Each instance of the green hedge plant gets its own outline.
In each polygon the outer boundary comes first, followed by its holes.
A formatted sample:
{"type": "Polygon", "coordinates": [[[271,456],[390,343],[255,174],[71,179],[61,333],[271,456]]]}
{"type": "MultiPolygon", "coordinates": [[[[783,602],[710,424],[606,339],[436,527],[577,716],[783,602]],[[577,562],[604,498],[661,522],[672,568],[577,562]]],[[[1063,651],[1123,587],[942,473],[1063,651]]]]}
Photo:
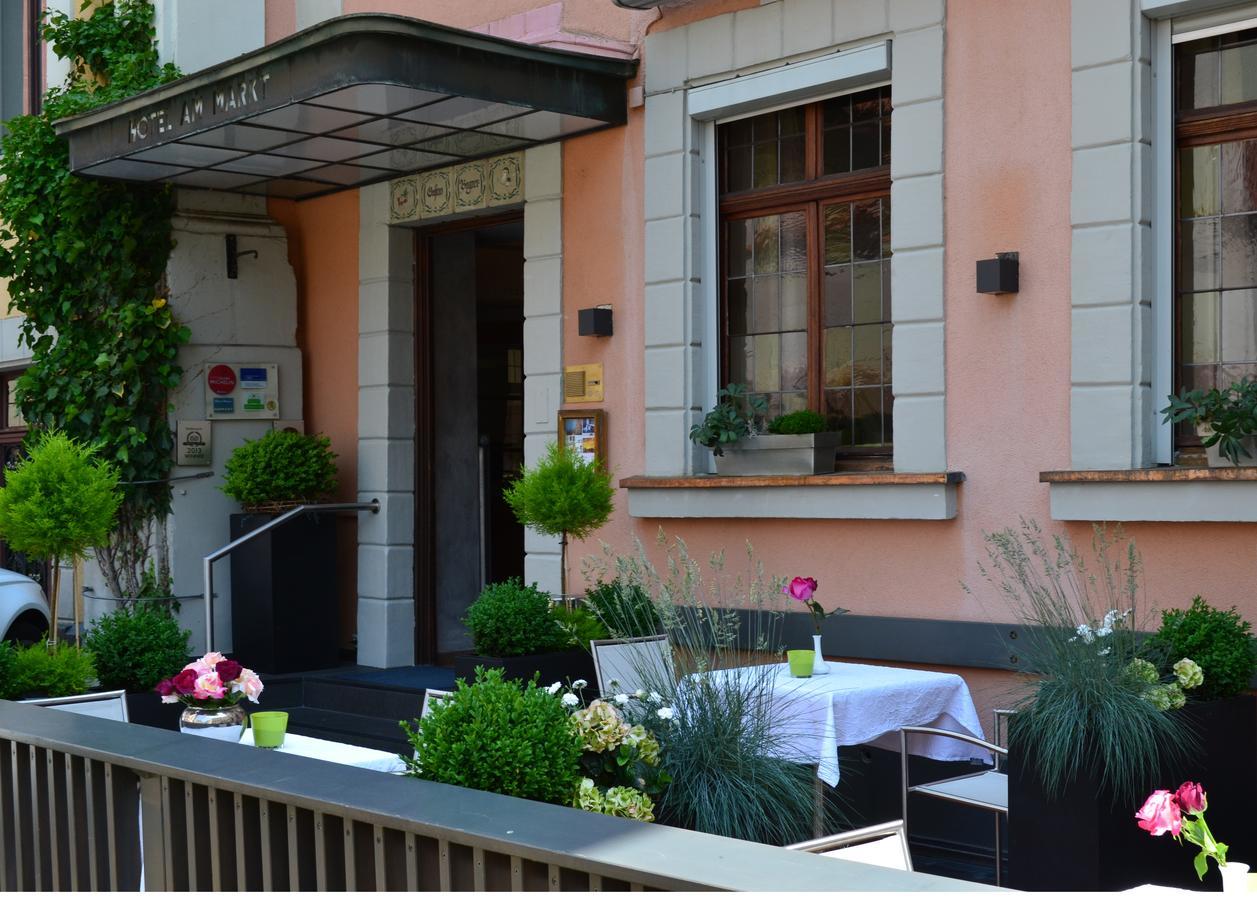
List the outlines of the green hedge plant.
{"type": "Polygon", "coordinates": [[[334,493],[337,488],[336,454],[331,450],[329,438],[323,435],[305,435],[294,432],[277,430],[269,432],[259,439],[247,441],[233,450],[225,466],[226,471],[222,491],[248,508],[316,502],[334,493]]]}
{"type": "Polygon", "coordinates": [[[95,620],[84,644],[94,654],[97,672],[102,687],[106,689],[124,689],[131,692],[151,691],[158,682],[183,668],[191,656],[189,642],[190,632],[182,629],[171,613],[160,604],[139,602],[133,605],[120,608],[95,620]]]}
{"type": "Polygon", "coordinates": [[[31,697],[54,697],[71,696],[86,693],[97,681],[93,655],[90,651],[66,644],[59,644],[50,651],[40,644],[16,650],[11,666],[8,699],[17,699],[31,697]]]}
{"type": "Polygon", "coordinates": [[[477,668],[475,682],[469,685],[460,679],[455,694],[433,706],[428,715],[411,723],[399,722],[415,750],[415,756],[403,756],[410,776],[438,782],[556,804],[568,803],[579,774],[581,741],[558,695],[552,694],[532,683],[525,685],[503,679],[501,670],[477,668]]]}
{"type": "Polygon", "coordinates": [[[800,435],[820,433],[828,430],[827,422],[824,416],[812,410],[799,410],[778,416],[771,421],[768,426],[768,432],[772,434],[785,435],[800,435]]]}
{"type": "Polygon", "coordinates": [[[468,609],[463,621],[470,632],[476,653],[483,656],[506,657],[530,655],[558,651],[570,646],[570,635],[560,624],[554,613],[550,597],[534,585],[524,585],[519,578],[488,585],[468,609]]]}
{"type": "Polygon", "coordinates": [[[1140,653],[1169,667],[1180,659],[1189,658],[1200,666],[1204,674],[1204,682],[1192,692],[1197,700],[1213,700],[1235,696],[1246,691],[1257,668],[1257,654],[1254,650],[1251,625],[1238,614],[1234,606],[1225,611],[1214,607],[1197,595],[1187,609],[1162,610],[1162,625],[1145,643],[1140,653]]]}

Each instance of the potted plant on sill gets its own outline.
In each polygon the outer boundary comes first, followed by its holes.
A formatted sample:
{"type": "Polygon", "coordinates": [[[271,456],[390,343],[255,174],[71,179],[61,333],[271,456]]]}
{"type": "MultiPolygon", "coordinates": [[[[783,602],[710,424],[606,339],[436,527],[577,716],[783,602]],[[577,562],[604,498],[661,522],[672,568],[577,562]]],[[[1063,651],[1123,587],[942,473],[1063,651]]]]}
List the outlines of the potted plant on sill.
{"type": "Polygon", "coordinates": [[[1257,465],[1257,379],[1247,377],[1222,390],[1185,390],[1169,397],[1170,404],[1160,411],[1164,417],[1163,421],[1175,424],[1188,421],[1195,426],[1205,448],[1209,467],[1240,466],[1242,457],[1245,465],[1257,465]]]}
{"type": "Polygon", "coordinates": [[[838,432],[828,431],[825,417],[808,409],[783,414],[770,421],[762,433],[757,429],[767,409],[763,396],[749,394],[747,385],[731,384],[719,391],[717,404],[690,433],[691,441],[712,449],[717,475],[807,475],[829,473],[834,470],[834,457],[841,437],[838,432]]]}
{"type": "MultiPolygon", "coordinates": [[[[584,625],[570,624],[576,616],[534,585],[524,585],[520,579],[513,578],[486,587],[477,600],[469,606],[464,621],[471,635],[475,654],[455,657],[455,677],[472,682],[478,668],[502,670],[506,679],[527,681],[536,677],[543,685],[558,682],[594,682],[596,675],[584,625]]],[[[580,609],[580,613],[592,619],[587,611],[580,609]]]]}
{"type": "Polygon", "coordinates": [[[543,458],[534,467],[525,467],[518,479],[505,489],[504,498],[520,523],[544,535],[560,537],[560,596],[565,604],[570,602],[567,587],[567,549],[569,536],[583,540],[608,521],[614,509],[614,492],[610,474],[601,462],[590,463],[558,444],[551,444],[543,458]]]}
{"type": "MultiPolygon", "coordinates": [[[[1021,625],[1009,650],[1036,679],[1029,681],[1010,721],[1008,772],[1008,886],[1041,890],[1120,890],[1147,883],[1192,887],[1192,868],[1177,856],[1148,844],[1131,825],[1133,814],[1154,785],[1208,777],[1218,793],[1237,797],[1237,809],[1248,810],[1257,799],[1257,776],[1251,764],[1256,726],[1251,705],[1236,715],[1213,713],[1208,702],[1196,702],[1214,667],[1215,675],[1226,669],[1213,659],[1194,660],[1183,651],[1214,643],[1219,633],[1205,634],[1202,643],[1158,642],[1158,636],[1145,639],[1137,612],[1141,564],[1132,544],[1125,547],[1125,561],[1112,559],[1113,543],[1100,528],[1095,532],[1096,572],[1062,536],[1047,545],[1034,523],[1024,523],[1019,533],[1010,529],[987,536],[991,568],[982,572],[1008,603],[1021,625]]],[[[1220,817],[1220,827],[1232,831],[1232,821],[1220,817]]],[[[1197,622],[1182,631],[1196,633],[1197,622]]]]}
{"type": "MultiPolygon", "coordinates": [[[[259,670],[271,674],[335,667],[339,659],[337,576],[337,527],[334,515],[302,515],[250,541],[233,552],[231,570],[233,651],[252,660],[259,670]]],[[[326,436],[273,430],[234,449],[227,462],[222,491],[243,505],[245,512],[231,515],[230,532],[233,541],[300,504],[320,501],[337,491],[336,457],[326,436]]]]}
{"type": "Polygon", "coordinates": [[[154,689],[171,672],[180,670],[191,656],[189,631],[183,630],[167,606],[150,600],[134,600],[95,620],[87,634],[84,645],[94,654],[100,686],[106,690],[125,689],[127,693],[128,720],[133,723],[174,730],[179,727],[177,710],[163,704],[154,689]]]}

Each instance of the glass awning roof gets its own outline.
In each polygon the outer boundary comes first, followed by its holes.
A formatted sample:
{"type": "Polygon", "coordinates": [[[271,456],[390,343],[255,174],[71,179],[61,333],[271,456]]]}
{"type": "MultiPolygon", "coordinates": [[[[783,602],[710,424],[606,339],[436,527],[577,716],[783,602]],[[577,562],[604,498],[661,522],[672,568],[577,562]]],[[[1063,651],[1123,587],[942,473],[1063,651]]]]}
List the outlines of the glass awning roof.
{"type": "Polygon", "coordinates": [[[259,50],[115,104],[55,122],[56,131],[68,139],[71,171],[84,176],[215,189],[301,199],[519,149],[626,122],[626,80],[635,73],[637,62],[542,48],[393,15],[365,14],[335,18],[259,50]]]}

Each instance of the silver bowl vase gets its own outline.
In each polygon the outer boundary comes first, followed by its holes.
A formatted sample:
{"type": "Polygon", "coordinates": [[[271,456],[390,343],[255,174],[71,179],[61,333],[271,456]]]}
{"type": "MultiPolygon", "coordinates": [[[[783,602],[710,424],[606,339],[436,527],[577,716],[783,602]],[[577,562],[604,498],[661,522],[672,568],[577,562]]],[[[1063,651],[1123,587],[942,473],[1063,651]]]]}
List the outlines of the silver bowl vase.
{"type": "Polygon", "coordinates": [[[245,728],[246,714],[239,704],[224,707],[206,708],[186,706],[180,717],[180,731],[184,733],[233,742],[239,742],[245,728]]]}

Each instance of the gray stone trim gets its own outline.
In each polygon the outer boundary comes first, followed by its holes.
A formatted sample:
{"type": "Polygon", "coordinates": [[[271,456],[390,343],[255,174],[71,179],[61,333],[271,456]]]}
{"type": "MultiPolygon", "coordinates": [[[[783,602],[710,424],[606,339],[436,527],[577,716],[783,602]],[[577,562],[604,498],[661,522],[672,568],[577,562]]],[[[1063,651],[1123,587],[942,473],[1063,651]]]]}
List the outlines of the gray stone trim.
{"type": "Polygon", "coordinates": [[[1257,482],[1227,481],[1185,481],[1181,482],[1140,482],[1058,483],[1049,485],[1052,519],[1065,521],[1154,522],[1257,522],[1257,482]]]}
{"type": "Polygon", "coordinates": [[[637,518],[716,518],[942,520],[956,518],[957,485],[835,485],[800,487],[696,488],[628,488],[630,515],[637,518]]]}
{"type": "Polygon", "coordinates": [[[1071,15],[1072,118],[1073,176],[1071,198],[1071,465],[1077,469],[1124,469],[1144,466],[1155,461],[1155,399],[1152,392],[1156,338],[1152,309],[1155,286],[1151,220],[1154,206],[1152,136],[1151,24],[1140,13],[1139,0],[1073,0],[1071,15]]]}
{"type": "Polygon", "coordinates": [[[904,473],[946,470],[943,271],[943,114],[944,0],[778,0],[758,7],[709,18],[647,37],[645,51],[645,474],[678,475],[709,471],[710,456],[688,442],[688,430],[715,398],[716,285],[703,283],[714,248],[715,222],[705,222],[711,149],[704,125],[687,115],[686,88],[889,38],[893,41],[891,88],[895,106],[895,140],[892,146],[892,320],[895,324],[895,469],[904,473]]]}
{"type": "MultiPolygon", "coordinates": [[[[562,321],[562,144],[554,143],[527,150],[524,155],[524,257],[524,399],[525,463],[532,466],[557,438],[557,411],[562,403],[562,321]]],[[[528,528],[525,537],[525,581],[534,581],[544,590],[557,593],[560,588],[560,562],[558,538],[543,536],[528,528]]]]}
{"type": "Polygon", "coordinates": [[[415,335],[412,231],[389,227],[389,185],[383,183],[360,189],[359,276],[359,328],[358,491],[360,500],[380,499],[381,513],[359,515],[358,546],[358,663],[383,668],[414,663],[414,603],[415,335]]]}

